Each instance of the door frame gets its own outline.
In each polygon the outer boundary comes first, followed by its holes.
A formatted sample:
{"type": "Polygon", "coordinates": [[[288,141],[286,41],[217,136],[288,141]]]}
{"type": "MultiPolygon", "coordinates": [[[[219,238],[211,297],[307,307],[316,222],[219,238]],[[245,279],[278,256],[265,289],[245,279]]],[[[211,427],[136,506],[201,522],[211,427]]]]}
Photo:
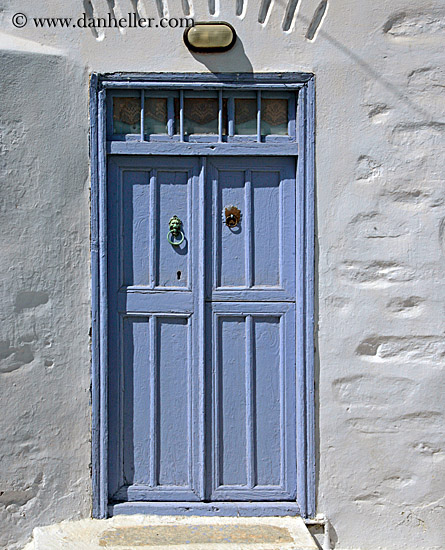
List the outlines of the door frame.
{"type": "MultiPolygon", "coordinates": [[[[301,297],[296,304],[297,428],[297,498],[300,516],[313,517],[316,513],[315,418],[314,333],[315,215],[315,77],[309,73],[268,73],[246,74],[159,73],[98,75],[94,73],[90,79],[90,150],[91,172],[91,229],[92,319],[91,333],[92,343],[92,474],[93,518],[109,517],[107,474],[108,466],[108,412],[107,408],[108,330],[107,263],[107,185],[106,162],[108,145],[106,140],[107,118],[107,89],[138,89],[173,86],[200,89],[248,89],[299,90],[297,112],[296,145],[259,143],[233,149],[229,144],[219,144],[207,147],[197,143],[193,154],[210,156],[223,154],[229,156],[235,154],[294,156],[298,153],[296,177],[297,244],[296,265],[297,296],[301,297]]],[[[175,147],[176,152],[172,153],[167,142],[157,144],[157,153],[152,144],[149,152],[144,150],[144,143],[133,144],[135,154],[170,154],[181,155],[181,148],[175,147]]],[[[234,515],[233,507],[202,503],[201,509],[194,513],[213,515],[234,515]]],[[[243,515],[266,515],[259,502],[253,507],[247,507],[243,515]]],[[[159,513],[175,513],[160,505],[159,513]]],[[[284,515],[286,511],[277,507],[276,515],[284,515]]],[[[177,508],[176,513],[185,514],[187,510],[177,508]]],[[[125,153],[125,142],[122,151],[112,151],[125,153]]]]}

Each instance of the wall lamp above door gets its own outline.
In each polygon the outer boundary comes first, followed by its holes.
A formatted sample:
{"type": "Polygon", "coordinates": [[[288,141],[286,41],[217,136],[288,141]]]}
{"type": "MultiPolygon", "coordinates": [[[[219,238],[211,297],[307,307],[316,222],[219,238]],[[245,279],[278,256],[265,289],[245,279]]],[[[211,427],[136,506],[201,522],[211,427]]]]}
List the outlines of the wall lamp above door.
{"type": "Polygon", "coordinates": [[[230,50],[234,45],[236,41],[236,33],[234,28],[229,23],[220,21],[214,22],[198,22],[192,27],[186,29],[183,36],[184,42],[188,49],[193,52],[210,53],[224,52],[230,50]]]}

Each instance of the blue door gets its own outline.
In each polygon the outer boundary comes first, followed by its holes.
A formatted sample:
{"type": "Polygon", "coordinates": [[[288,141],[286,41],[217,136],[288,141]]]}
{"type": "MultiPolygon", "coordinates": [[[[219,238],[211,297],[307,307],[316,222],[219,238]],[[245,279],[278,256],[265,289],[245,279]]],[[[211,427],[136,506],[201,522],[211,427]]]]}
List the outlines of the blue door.
{"type": "Polygon", "coordinates": [[[109,443],[108,485],[110,502],[240,502],[295,501],[297,492],[296,428],[295,215],[295,158],[273,157],[109,157],[108,220],[109,373],[108,377],[109,443]]]}

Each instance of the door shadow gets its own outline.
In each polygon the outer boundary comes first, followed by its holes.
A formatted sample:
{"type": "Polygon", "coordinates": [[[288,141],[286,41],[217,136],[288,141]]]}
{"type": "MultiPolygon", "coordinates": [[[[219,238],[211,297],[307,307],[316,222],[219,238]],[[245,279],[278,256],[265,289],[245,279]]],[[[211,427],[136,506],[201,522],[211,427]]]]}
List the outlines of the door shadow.
{"type": "Polygon", "coordinates": [[[246,73],[253,73],[253,67],[245,52],[244,46],[238,35],[235,44],[233,48],[227,52],[221,53],[204,53],[190,52],[191,55],[200,63],[213,73],[227,72],[228,73],[237,73],[241,72],[246,73]]]}

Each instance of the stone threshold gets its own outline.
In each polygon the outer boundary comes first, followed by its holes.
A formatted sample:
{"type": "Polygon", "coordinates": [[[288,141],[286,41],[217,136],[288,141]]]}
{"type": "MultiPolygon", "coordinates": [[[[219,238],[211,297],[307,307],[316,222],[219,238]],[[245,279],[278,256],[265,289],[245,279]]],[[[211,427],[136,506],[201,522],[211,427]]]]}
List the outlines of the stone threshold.
{"type": "Polygon", "coordinates": [[[310,534],[301,517],[215,517],[185,516],[120,515],[104,520],[89,519],[59,523],[51,526],[34,528],[33,539],[23,550],[220,550],[317,550],[318,546],[310,534]]]}

